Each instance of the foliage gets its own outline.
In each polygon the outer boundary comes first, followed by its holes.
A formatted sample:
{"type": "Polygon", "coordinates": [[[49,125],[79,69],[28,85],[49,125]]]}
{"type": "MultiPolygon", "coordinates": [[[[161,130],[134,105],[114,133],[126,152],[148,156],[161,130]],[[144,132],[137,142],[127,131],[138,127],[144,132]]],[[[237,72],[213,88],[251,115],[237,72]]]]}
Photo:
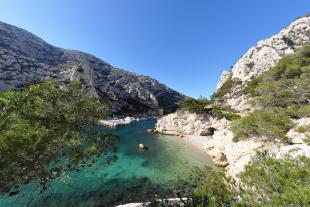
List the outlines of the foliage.
{"type": "MultiPolygon", "coordinates": [[[[181,190],[175,191],[175,196],[181,199],[185,207],[208,207],[206,206],[214,207],[218,206],[225,207],[225,206],[230,207],[235,203],[235,199],[237,191],[231,184],[231,179],[224,174],[226,173],[207,167],[202,169],[198,168],[192,169],[191,177],[192,177],[191,181],[187,185],[186,187],[181,190]]],[[[178,204],[173,204],[165,201],[165,199],[156,198],[152,200],[150,206],[162,207],[175,206],[181,206],[178,204]]]]}
{"type": "Polygon", "coordinates": [[[304,142],[308,145],[310,145],[310,136],[307,136],[304,140],[304,142]]]}
{"type": "Polygon", "coordinates": [[[255,98],[252,104],[258,107],[268,108],[273,107],[280,107],[284,108],[291,107],[299,107],[304,106],[309,104],[310,96],[310,90],[309,86],[310,78],[310,45],[306,45],[298,50],[295,54],[285,56],[276,66],[265,72],[263,74],[249,82],[243,91],[243,93],[247,94],[255,98]]]}
{"type": "Polygon", "coordinates": [[[245,171],[240,176],[242,183],[248,187],[242,190],[240,193],[242,199],[240,204],[243,206],[310,206],[310,158],[302,157],[294,158],[287,156],[282,159],[276,159],[273,157],[261,157],[245,167],[245,171]]]}
{"type": "Polygon", "coordinates": [[[224,96],[230,92],[231,88],[233,88],[242,83],[241,82],[239,79],[235,78],[232,77],[232,74],[230,74],[226,81],[223,84],[211,97],[212,102],[213,101],[217,99],[218,100],[222,100],[224,96]]]}
{"type": "Polygon", "coordinates": [[[273,140],[278,139],[288,142],[288,141],[285,135],[289,128],[293,126],[289,118],[294,118],[296,119],[310,116],[310,90],[309,86],[310,80],[310,45],[306,45],[297,50],[295,54],[285,56],[276,66],[250,81],[242,92],[252,98],[251,104],[256,108],[262,109],[253,112],[236,123],[232,128],[235,134],[236,139],[234,140],[243,139],[252,136],[262,136],[267,137],[273,140]]]}
{"type": "Polygon", "coordinates": [[[234,113],[226,111],[222,109],[217,106],[213,106],[212,110],[212,114],[215,116],[220,119],[222,118],[226,118],[227,120],[232,121],[237,120],[241,118],[240,116],[234,113]]]}
{"type": "Polygon", "coordinates": [[[54,80],[50,80],[45,83],[31,86],[20,91],[11,91],[0,94],[0,192],[8,192],[12,186],[21,185],[33,180],[39,180],[43,186],[50,180],[67,170],[73,169],[77,167],[81,159],[87,159],[100,154],[111,146],[114,140],[113,137],[95,133],[88,127],[96,123],[98,119],[104,117],[106,113],[106,106],[91,98],[85,96],[85,92],[79,82],[71,82],[65,87],[60,87],[58,83],[54,80]]]}
{"type": "Polygon", "coordinates": [[[218,105],[210,105],[211,102],[205,98],[200,98],[196,100],[195,99],[187,98],[179,102],[178,105],[179,105],[181,110],[188,111],[192,113],[201,114],[206,113],[211,114],[216,117],[220,119],[225,118],[231,121],[236,120],[240,118],[240,116],[236,114],[229,111],[225,111],[228,110],[221,107],[218,105]]]}
{"type": "Polygon", "coordinates": [[[181,109],[182,110],[188,111],[194,113],[201,114],[205,112],[206,112],[206,107],[209,103],[210,105],[210,101],[209,101],[205,98],[202,97],[198,99],[186,98],[177,103],[178,105],[181,109]]]}
{"type": "MultiPolygon", "coordinates": [[[[192,179],[192,183],[188,186],[193,189],[187,200],[183,201],[185,207],[215,207],[250,206],[309,206],[310,202],[310,158],[302,156],[295,158],[285,155],[280,160],[271,155],[267,155],[264,153],[259,153],[251,163],[246,166],[244,171],[239,176],[239,184],[237,184],[230,178],[226,176],[223,172],[208,168],[203,170],[195,170],[192,179]]],[[[178,206],[180,205],[164,204],[158,200],[156,202],[152,202],[151,206],[178,206]]],[[[177,196],[181,198],[186,196],[177,193],[177,196]]]]}
{"type": "Polygon", "coordinates": [[[290,142],[286,136],[286,134],[293,125],[292,121],[290,120],[288,116],[267,111],[256,110],[239,120],[235,122],[231,128],[235,136],[234,141],[237,141],[241,139],[246,139],[252,137],[263,137],[267,138],[272,141],[279,140],[286,142],[290,142]]]}
{"type": "Polygon", "coordinates": [[[297,128],[296,131],[300,133],[303,133],[310,132],[310,125],[306,125],[308,126],[302,126],[297,128]]]}
{"type": "Polygon", "coordinates": [[[231,180],[229,177],[225,176],[224,172],[220,172],[210,169],[209,169],[196,174],[196,177],[193,177],[193,180],[196,180],[200,183],[197,183],[198,187],[196,188],[192,197],[190,201],[187,205],[189,207],[203,207],[208,206],[212,207],[219,206],[232,206],[235,201],[236,191],[231,184],[231,180]]]}

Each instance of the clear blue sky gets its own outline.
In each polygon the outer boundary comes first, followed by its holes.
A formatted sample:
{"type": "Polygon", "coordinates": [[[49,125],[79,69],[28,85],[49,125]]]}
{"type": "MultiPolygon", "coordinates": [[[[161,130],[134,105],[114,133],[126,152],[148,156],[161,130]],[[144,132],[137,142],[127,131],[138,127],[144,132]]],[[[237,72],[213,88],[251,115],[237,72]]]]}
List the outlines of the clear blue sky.
{"type": "Polygon", "coordinates": [[[0,21],[21,27],[41,37],[49,43],[63,48],[76,49],[90,53],[108,62],[114,66],[153,77],[173,88],[187,95],[194,97],[201,95],[207,97],[212,94],[223,70],[229,69],[239,57],[258,41],[278,32],[298,17],[310,12],[310,0],[304,0],[0,0],[0,21]]]}

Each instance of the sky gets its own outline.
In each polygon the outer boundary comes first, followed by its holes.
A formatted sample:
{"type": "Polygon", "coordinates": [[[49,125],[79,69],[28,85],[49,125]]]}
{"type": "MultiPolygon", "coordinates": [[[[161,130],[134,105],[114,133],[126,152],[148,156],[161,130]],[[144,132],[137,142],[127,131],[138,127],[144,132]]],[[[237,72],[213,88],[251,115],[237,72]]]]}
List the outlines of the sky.
{"type": "Polygon", "coordinates": [[[119,68],[153,77],[170,87],[186,95],[196,98],[200,96],[208,97],[215,91],[217,83],[223,71],[228,70],[246,51],[260,40],[277,33],[298,17],[310,13],[310,0],[304,0],[0,0],[0,21],[8,23],[28,30],[53,45],[64,48],[80,50],[94,55],[119,68]]]}

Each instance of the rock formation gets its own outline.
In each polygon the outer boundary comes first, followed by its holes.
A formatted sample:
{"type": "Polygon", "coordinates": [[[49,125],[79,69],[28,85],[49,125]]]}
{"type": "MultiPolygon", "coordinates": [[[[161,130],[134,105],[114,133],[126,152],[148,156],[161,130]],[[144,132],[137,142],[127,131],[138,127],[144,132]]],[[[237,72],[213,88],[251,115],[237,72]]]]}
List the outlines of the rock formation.
{"type": "Polygon", "coordinates": [[[161,112],[167,113],[172,112],[176,109],[176,102],[182,99],[184,96],[153,79],[143,75],[136,74],[120,69],[116,68],[105,62],[91,55],[78,51],[68,50],[55,47],[49,44],[38,37],[20,28],[0,22],[0,91],[5,91],[11,88],[19,89],[25,86],[43,81],[49,78],[55,78],[60,79],[64,83],[70,80],[80,80],[83,85],[86,89],[88,94],[101,100],[107,100],[110,104],[110,114],[121,114],[154,113],[158,114],[161,112]]]}
{"type": "MultiPolygon", "coordinates": [[[[259,149],[278,154],[280,157],[281,152],[287,152],[292,149],[296,149],[296,154],[304,154],[310,157],[309,146],[303,143],[306,135],[296,132],[297,127],[310,125],[309,118],[294,120],[296,126],[289,131],[287,135],[295,145],[286,145],[278,143],[265,143],[253,136],[250,140],[244,140],[236,142],[233,141],[234,136],[230,129],[230,120],[216,118],[209,114],[199,115],[181,111],[167,115],[158,120],[155,131],[166,134],[183,135],[210,135],[207,133],[211,128],[214,135],[206,137],[206,143],[202,146],[207,153],[211,156],[215,164],[222,167],[226,167],[228,174],[234,176],[243,171],[244,167],[251,159],[259,149]]],[[[247,103],[248,99],[245,95],[241,95],[240,91],[246,86],[247,82],[253,78],[258,76],[273,66],[286,55],[293,53],[302,45],[310,42],[310,16],[306,16],[298,19],[284,29],[278,34],[259,42],[237,61],[230,71],[224,71],[217,87],[218,91],[228,79],[238,82],[228,89],[230,90],[220,99],[224,100],[224,104],[238,113],[244,115],[253,108],[247,103]]]]}
{"type": "Polygon", "coordinates": [[[238,84],[235,88],[231,88],[230,92],[225,95],[225,99],[228,105],[233,109],[239,111],[243,111],[249,108],[249,104],[246,104],[248,98],[239,94],[240,90],[243,89],[247,82],[254,77],[256,77],[275,65],[278,61],[288,54],[294,53],[296,50],[298,48],[304,44],[310,42],[310,17],[306,16],[298,19],[277,34],[267,39],[258,42],[257,45],[249,49],[235,64],[230,71],[224,71],[217,86],[217,90],[227,81],[228,77],[232,76],[232,79],[237,80],[241,82],[241,84],[238,84]]]}

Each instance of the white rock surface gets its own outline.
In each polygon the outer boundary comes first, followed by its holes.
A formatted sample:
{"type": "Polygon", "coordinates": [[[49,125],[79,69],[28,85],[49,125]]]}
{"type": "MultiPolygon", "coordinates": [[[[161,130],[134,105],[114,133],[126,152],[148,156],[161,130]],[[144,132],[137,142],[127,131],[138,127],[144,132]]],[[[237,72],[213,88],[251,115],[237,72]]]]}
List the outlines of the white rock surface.
{"type": "MultiPolygon", "coordinates": [[[[162,199],[157,200],[163,202],[163,206],[167,206],[164,204],[169,204],[169,206],[174,205],[172,206],[179,207],[183,207],[184,205],[180,199],[181,198],[167,198],[169,199],[160,200],[162,199]]],[[[144,202],[146,203],[131,203],[115,206],[116,207],[149,207],[151,206],[150,204],[152,203],[148,202],[144,202]]],[[[185,201],[188,199],[186,198],[182,198],[183,201],[185,201]]]]}
{"type": "Polygon", "coordinates": [[[252,156],[256,154],[256,149],[263,147],[263,143],[253,140],[233,142],[233,133],[228,129],[230,122],[225,119],[219,120],[211,116],[206,117],[188,112],[179,112],[167,115],[158,120],[155,131],[165,134],[176,135],[188,135],[183,138],[196,147],[207,152],[217,166],[226,167],[228,174],[234,176],[241,172],[252,156]],[[208,130],[210,128],[216,129],[213,136],[198,136],[202,133],[208,130]]]}
{"type": "Polygon", "coordinates": [[[287,136],[291,139],[294,144],[303,144],[305,139],[305,138],[310,137],[310,132],[301,133],[296,130],[300,127],[305,127],[310,126],[310,118],[300,118],[302,119],[294,120],[295,125],[292,129],[291,128],[287,134],[287,136]]]}
{"type": "Polygon", "coordinates": [[[246,164],[250,161],[252,156],[255,155],[257,149],[264,147],[263,143],[258,141],[252,140],[241,141],[237,142],[233,142],[234,135],[230,130],[226,129],[222,129],[215,132],[214,134],[205,147],[206,152],[212,157],[215,164],[221,164],[225,166],[223,162],[225,161],[219,159],[225,155],[226,159],[227,165],[226,169],[228,174],[234,177],[238,174],[243,171],[246,164]]]}
{"type": "Polygon", "coordinates": [[[228,71],[223,72],[222,76],[216,88],[219,89],[231,74],[232,78],[236,78],[242,81],[242,85],[231,89],[231,93],[226,95],[227,102],[233,109],[238,110],[244,110],[248,108],[245,104],[244,97],[240,99],[238,93],[246,84],[252,77],[256,77],[265,71],[269,69],[274,66],[281,59],[286,55],[295,52],[297,48],[306,43],[310,43],[310,17],[304,17],[295,21],[288,26],[277,34],[267,39],[258,42],[256,46],[249,49],[236,63],[233,67],[231,71],[227,72],[228,71]]]}
{"type": "Polygon", "coordinates": [[[288,154],[289,154],[294,158],[300,156],[305,156],[309,158],[310,158],[310,146],[305,144],[297,144],[293,145],[289,145],[281,146],[277,149],[271,152],[276,155],[276,158],[280,159],[284,157],[288,154]]]}
{"type": "Polygon", "coordinates": [[[225,119],[220,119],[220,120],[211,116],[206,116],[198,115],[194,113],[184,112],[177,112],[165,116],[158,120],[157,124],[156,125],[155,131],[159,133],[173,135],[200,135],[209,130],[210,128],[221,129],[228,125],[229,121],[225,119]]]}

